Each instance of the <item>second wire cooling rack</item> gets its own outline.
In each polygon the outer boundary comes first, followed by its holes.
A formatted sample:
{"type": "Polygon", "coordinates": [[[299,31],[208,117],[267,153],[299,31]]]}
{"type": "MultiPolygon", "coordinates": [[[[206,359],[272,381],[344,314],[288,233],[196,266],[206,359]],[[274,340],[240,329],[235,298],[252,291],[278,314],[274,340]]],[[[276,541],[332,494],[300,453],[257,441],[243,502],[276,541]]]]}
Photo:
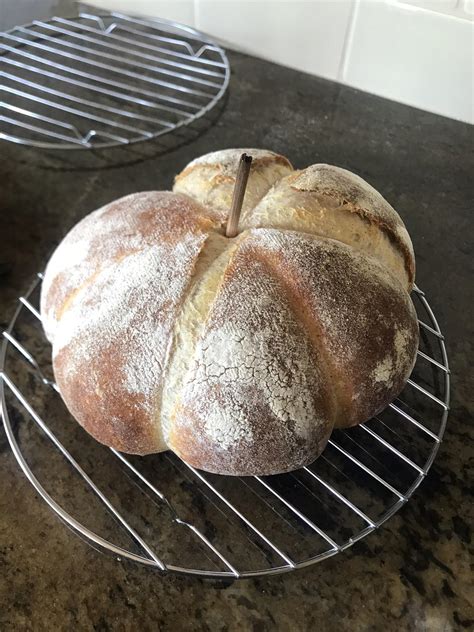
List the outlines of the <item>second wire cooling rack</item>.
{"type": "Polygon", "coordinates": [[[223,49],[203,34],[189,27],[164,20],[135,18],[119,13],[100,15],[81,13],[78,17],[70,19],[55,17],[47,21],[38,20],[0,34],[0,89],[3,94],[0,104],[0,138],[25,145],[51,149],[100,148],[130,144],[164,135],[192,122],[206,113],[218,102],[227,89],[230,73],[229,64],[223,49]]]}

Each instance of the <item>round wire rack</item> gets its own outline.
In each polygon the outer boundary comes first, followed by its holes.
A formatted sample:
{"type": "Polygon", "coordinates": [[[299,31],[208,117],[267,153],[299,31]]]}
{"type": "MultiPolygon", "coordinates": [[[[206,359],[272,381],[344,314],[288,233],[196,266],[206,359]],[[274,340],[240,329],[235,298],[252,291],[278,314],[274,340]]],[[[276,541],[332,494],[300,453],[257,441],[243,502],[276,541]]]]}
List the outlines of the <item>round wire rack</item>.
{"type": "Polygon", "coordinates": [[[210,110],[224,94],[229,83],[230,67],[224,50],[203,34],[189,27],[159,19],[138,19],[119,13],[103,15],[80,13],[78,17],[68,19],[55,17],[47,21],[36,20],[31,23],[0,34],[0,56],[2,63],[0,74],[0,87],[4,95],[0,104],[0,138],[25,145],[51,149],[100,148],[131,144],[164,135],[192,122],[210,110]]]}
{"type": "Polygon", "coordinates": [[[64,522],[96,549],[160,570],[226,579],[281,573],[313,564],[344,550],[376,529],[404,505],[425,477],[437,453],[445,429],[449,406],[449,368],[443,336],[424,293],[417,288],[412,292],[420,324],[420,344],[415,368],[402,394],[379,415],[356,428],[335,431],[322,455],[310,466],[285,475],[258,477],[231,477],[212,475],[192,468],[170,452],[142,457],[127,456],[96,442],[70,417],[57,391],[51,368],[51,350],[43,335],[38,308],[41,273],[26,294],[22,296],[2,342],[0,354],[0,396],[4,429],[15,458],[38,493],[64,522]]]}

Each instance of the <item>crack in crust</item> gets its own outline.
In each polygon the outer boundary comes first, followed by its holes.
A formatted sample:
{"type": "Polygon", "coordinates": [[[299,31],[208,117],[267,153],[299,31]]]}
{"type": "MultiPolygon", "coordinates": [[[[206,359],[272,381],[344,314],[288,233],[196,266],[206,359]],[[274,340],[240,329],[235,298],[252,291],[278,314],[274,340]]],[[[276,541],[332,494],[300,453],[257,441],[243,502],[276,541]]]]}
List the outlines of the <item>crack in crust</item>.
{"type": "Polygon", "coordinates": [[[266,474],[291,470],[315,459],[325,446],[334,422],[333,399],[322,369],[318,350],[314,348],[302,323],[294,314],[294,310],[266,259],[255,246],[254,231],[251,231],[239,245],[228,265],[198,341],[171,425],[168,439],[170,447],[189,463],[206,470],[233,475],[266,474]]]}
{"type": "Polygon", "coordinates": [[[383,230],[391,241],[398,247],[403,255],[411,291],[413,286],[415,273],[415,266],[413,248],[407,232],[397,213],[379,193],[360,177],[346,170],[328,165],[314,165],[292,175],[288,178],[291,188],[297,191],[303,191],[323,195],[338,201],[340,206],[346,211],[357,214],[363,219],[383,230]]]}
{"type": "Polygon", "coordinates": [[[203,327],[223,279],[227,267],[243,236],[231,241],[217,233],[210,233],[195,262],[194,270],[182,299],[179,311],[176,316],[173,331],[170,337],[159,403],[157,401],[158,421],[166,441],[168,441],[170,423],[178,405],[181,392],[193,358],[196,344],[198,344],[203,327]]]}

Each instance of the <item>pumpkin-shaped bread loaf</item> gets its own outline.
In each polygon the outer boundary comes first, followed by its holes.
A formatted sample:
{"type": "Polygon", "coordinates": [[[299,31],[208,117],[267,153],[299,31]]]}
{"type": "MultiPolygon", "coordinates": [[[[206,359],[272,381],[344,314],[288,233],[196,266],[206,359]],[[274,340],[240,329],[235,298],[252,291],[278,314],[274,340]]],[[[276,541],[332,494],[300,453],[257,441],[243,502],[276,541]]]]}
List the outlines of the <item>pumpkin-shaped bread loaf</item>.
{"type": "Polygon", "coordinates": [[[66,405],[80,424],[100,442],[125,452],[143,455],[170,449],[192,466],[221,474],[260,475],[285,472],[309,464],[323,451],[333,427],[349,427],[371,418],[400,393],[413,367],[418,343],[417,317],[409,295],[414,283],[414,254],[409,236],[397,212],[367,182],[342,168],[321,164],[295,171],[287,159],[268,150],[234,149],[215,152],[194,160],[177,176],[173,192],[147,192],[128,195],[88,215],[68,233],[49,261],[42,286],[41,309],[44,328],[52,344],[55,379],[66,405]],[[245,150],[253,159],[236,238],[226,238],[225,231],[239,160],[245,150]]]}

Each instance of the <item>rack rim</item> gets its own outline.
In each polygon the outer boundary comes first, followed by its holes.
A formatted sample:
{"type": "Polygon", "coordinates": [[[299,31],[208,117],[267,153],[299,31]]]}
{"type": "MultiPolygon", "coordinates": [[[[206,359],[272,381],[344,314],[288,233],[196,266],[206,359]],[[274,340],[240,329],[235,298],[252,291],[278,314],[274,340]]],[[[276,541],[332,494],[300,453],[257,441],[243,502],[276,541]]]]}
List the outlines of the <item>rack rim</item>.
{"type": "MultiPolygon", "coordinates": [[[[437,437],[430,454],[415,480],[407,491],[401,493],[395,490],[399,497],[378,519],[342,544],[334,546],[323,552],[301,561],[288,560],[286,564],[248,571],[238,571],[224,561],[230,570],[215,570],[197,569],[169,564],[164,564],[161,560],[129,551],[98,535],[83,525],[61,507],[39,482],[23,456],[13,431],[6,401],[5,386],[11,390],[15,387],[6,372],[6,358],[16,321],[23,309],[29,309],[39,319],[39,315],[27,300],[41,282],[43,275],[39,272],[26,293],[21,297],[10,322],[4,333],[0,351],[0,410],[7,439],[13,454],[21,469],[34,488],[55,514],[76,534],[85,538],[91,545],[95,544],[115,555],[119,561],[123,558],[143,564],[163,573],[168,572],[205,578],[224,579],[242,579],[281,574],[313,565],[346,550],[381,526],[405,505],[425,478],[439,450],[445,430],[449,412],[450,394],[450,373],[445,342],[434,313],[423,292],[416,285],[414,290],[429,316],[440,347],[444,368],[444,399],[441,420],[437,437]]],[[[198,476],[202,477],[200,473],[190,466],[186,466],[198,476]]],[[[120,458],[124,461],[124,456],[112,450],[120,458]]],[[[329,444],[334,445],[330,438],[329,444]]]]}

